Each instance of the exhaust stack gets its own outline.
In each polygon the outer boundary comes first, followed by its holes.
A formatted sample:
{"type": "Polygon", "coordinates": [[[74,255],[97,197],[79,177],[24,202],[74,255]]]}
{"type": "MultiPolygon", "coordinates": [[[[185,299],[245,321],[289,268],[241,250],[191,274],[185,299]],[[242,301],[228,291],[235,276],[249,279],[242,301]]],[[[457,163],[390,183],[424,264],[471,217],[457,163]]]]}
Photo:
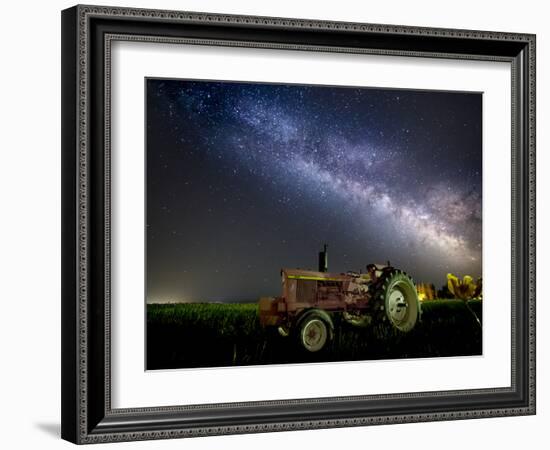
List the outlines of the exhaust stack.
{"type": "Polygon", "coordinates": [[[319,252],[318,269],[319,272],[327,272],[328,270],[328,257],[327,244],[324,244],[324,246],[323,251],[319,252]]]}

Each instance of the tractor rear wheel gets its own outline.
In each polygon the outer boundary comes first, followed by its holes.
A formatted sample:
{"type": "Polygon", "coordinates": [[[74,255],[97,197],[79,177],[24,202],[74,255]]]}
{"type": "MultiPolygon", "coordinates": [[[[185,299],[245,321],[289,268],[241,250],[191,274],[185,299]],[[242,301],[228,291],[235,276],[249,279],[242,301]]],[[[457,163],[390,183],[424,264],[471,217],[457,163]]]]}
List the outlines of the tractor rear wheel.
{"type": "Polygon", "coordinates": [[[410,276],[400,270],[395,270],[384,277],[376,294],[377,303],[380,308],[384,310],[386,318],[393,327],[402,332],[407,332],[413,329],[420,315],[420,306],[415,285],[410,276]]]}

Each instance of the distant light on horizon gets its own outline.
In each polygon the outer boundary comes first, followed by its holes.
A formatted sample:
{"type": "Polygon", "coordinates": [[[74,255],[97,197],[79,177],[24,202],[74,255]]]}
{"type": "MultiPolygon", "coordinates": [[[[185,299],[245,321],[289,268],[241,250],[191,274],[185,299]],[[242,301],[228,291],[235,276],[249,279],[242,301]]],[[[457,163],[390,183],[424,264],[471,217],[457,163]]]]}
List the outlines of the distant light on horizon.
{"type": "Polygon", "coordinates": [[[147,298],[146,301],[147,304],[173,304],[190,303],[190,301],[185,299],[169,298],[153,298],[151,299],[147,298]]]}

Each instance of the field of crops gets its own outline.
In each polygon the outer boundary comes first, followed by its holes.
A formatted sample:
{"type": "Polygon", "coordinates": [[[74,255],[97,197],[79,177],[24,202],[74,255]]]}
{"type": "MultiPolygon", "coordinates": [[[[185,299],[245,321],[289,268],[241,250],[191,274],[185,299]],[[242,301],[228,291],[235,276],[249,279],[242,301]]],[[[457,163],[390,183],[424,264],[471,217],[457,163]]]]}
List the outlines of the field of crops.
{"type": "MultiPolygon", "coordinates": [[[[364,328],[353,327],[344,322],[335,322],[335,338],[326,349],[318,353],[305,353],[291,337],[281,338],[275,330],[264,329],[259,323],[257,304],[226,304],[204,303],[172,304],[151,304],[147,306],[147,369],[156,369],[231,366],[331,361],[339,361],[477,355],[482,354],[482,342],[481,329],[473,316],[461,300],[435,300],[422,302],[422,321],[408,334],[400,334],[383,323],[364,328]]],[[[482,306],[480,301],[470,301],[469,306],[482,320],[482,306]]]]}

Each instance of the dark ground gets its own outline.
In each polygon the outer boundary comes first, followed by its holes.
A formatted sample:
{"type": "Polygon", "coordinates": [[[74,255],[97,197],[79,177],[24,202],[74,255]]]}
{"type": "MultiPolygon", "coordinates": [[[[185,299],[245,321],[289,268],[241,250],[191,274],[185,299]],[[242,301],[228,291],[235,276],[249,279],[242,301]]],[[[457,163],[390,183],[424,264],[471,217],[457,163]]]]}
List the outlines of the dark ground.
{"type": "MultiPolygon", "coordinates": [[[[334,340],[320,353],[305,353],[292,337],[282,338],[275,330],[265,329],[259,324],[256,304],[215,304],[205,303],[183,304],[156,304],[147,306],[147,369],[210,367],[293,363],[457,356],[478,355],[482,354],[482,338],[481,329],[461,300],[440,300],[422,302],[422,320],[408,334],[402,334],[383,324],[374,324],[367,328],[358,328],[336,319],[334,340]]],[[[481,320],[482,301],[470,301],[470,306],[481,320]]]]}

